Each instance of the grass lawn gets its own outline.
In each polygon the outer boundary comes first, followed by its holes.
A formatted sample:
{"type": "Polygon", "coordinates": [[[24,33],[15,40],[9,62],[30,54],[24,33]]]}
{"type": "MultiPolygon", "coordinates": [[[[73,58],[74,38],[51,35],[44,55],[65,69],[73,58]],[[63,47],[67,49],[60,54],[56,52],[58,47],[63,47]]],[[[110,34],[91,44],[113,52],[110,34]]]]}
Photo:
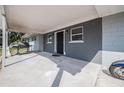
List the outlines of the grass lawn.
{"type": "MultiPolygon", "coordinates": [[[[17,49],[15,48],[10,48],[10,51],[11,55],[16,55],[17,53],[17,49]]],[[[21,48],[19,51],[19,53],[26,53],[27,51],[27,49],[25,48],[21,48]]],[[[2,49],[0,47],[0,58],[2,55],[2,49]]]]}
{"type": "Polygon", "coordinates": [[[19,53],[23,53],[21,54],[26,53],[27,53],[27,48],[21,48],[19,51],[19,53]]]}

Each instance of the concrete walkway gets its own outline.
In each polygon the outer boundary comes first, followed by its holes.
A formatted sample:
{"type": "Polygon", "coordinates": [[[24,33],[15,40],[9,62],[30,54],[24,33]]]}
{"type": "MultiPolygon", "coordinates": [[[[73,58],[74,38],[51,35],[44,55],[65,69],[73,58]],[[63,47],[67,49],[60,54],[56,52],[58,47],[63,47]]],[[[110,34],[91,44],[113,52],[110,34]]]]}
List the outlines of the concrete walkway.
{"type": "Polygon", "coordinates": [[[24,86],[30,87],[34,86],[35,88],[36,86],[43,87],[66,87],[82,87],[101,86],[114,86],[113,83],[115,80],[115,85],[118,86],[124,86],[124,81],[121,80],[119,83],[114,77],[112,81],[110,80],[109,82],[109,79],[113,78],[110,76],[106,76],[105,72],[104,74],[103,72],[102,74],[101,65],[92,62],[88,62],[71,58],[63,56],[58,57],[54,57],[49,53],[44,52],[40,53],[32,53],[23,55],[19,55],[11,57],[5,60],[7,61],[6,66],[3,70],[0,71],[0,86],[11,86],[11,87],[15,86],[26,87],[24,86]]]}
{"type": "Polygon", "coordinates": [[[102,67],[102,70],[100,70],[100,74],[99,72],[98,77],[96,82],[96,86],[99,87],[124,87],[124,80],[117,79],[111,76],[106,67],[102,67]]]}

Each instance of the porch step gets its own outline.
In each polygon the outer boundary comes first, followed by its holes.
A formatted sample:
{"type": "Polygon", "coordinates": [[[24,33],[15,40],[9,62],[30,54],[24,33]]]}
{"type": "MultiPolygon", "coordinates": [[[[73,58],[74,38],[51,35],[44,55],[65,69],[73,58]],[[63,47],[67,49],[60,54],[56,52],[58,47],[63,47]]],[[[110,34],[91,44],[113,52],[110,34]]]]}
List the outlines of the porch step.
{"type": "Polygon", "coordinates": [[[57,53],[53,53],[52,56],[56,56],[57,57],[61,55],[57,53]]]}

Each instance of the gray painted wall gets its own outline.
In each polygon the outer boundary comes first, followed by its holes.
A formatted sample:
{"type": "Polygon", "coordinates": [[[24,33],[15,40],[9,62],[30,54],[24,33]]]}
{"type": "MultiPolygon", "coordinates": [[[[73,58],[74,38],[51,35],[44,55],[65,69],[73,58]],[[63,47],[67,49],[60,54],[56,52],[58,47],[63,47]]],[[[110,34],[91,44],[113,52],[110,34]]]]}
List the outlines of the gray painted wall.
{"type": "Polygon", "coordinates": [[[102,48],[102,22],[101,18],[93,20],[87,22],[76,25],[75,25],[72,27],[79,26],[83,26],[84,34],[84,43],[69,43],[70,39],[70,30],[68,29],[69,30],[67,34],[66,32],[66,54],[67,56],[75,58],[84,60],[89,61],[91,61],[95,56],[102,48]]]}
{"type": "Polygon", "coordinates": [[[102,24],[103,30],[103,34],[102,32],[103,36],[103,61],[102,61],[104,65],[109,65],[113,62],[119,60],[124,60],[124,11],[123,13],[119,13],[114,15],[103,17],[103,24],[102,22],[103,26],[102,24]]]}
{"type": "Polygon", "coordinates": [[[0,14],[0,29],[2,29],[2,18],[0,14]]]}
{"type": "MultiPolygon", "coordinates": [[[[65,44],[66,56],[75,58],[84,60],[89,61],[91,61],[102,48],[102,22],[101,18],[97,18],[99,19],[96,19],[86,22],[78,24],[65,28],[58,30],[59,31],[64,29],[66,30],[65,34],[66,32],[65,37],[66,37],[65,39],[66,43],[65,44]],[[76,27],[78,26],[83,26],[84,30],[84,43],[69,43],[70,39],[70,28],[76,27]]],[[[44,51],[53,53],[54,51],[54,32],[51,32],[51,33],[53,36],[53,43],[51,44],[47,44],[47,35],[49,34],[45,34],[44,37],[44,51]]]]}
{"type": "Polygon", "coordinates": [[[39,51],[41,51],[42,53],[43,49],[43,35],[38,35],[39,39],[38,38],[39,46],[39,51]]]}
{"type": "Polygon", "coordinates": [[[122,13],[116,14],[111,16],[103,17],[103,50],[107,51],[111,51],[124,52],[124,12],[122,13]]]}
{"type": "Polygon", "coordinates": [[[52,53],[54,52],[54,32],[49,33],[45,34],[43,35],[44,43],[43,41],[44,45],[44,51],[52,53]],[[52,43],[47,43],[47,40],[48,34],[51,34],[52,36],[52,43]]]}

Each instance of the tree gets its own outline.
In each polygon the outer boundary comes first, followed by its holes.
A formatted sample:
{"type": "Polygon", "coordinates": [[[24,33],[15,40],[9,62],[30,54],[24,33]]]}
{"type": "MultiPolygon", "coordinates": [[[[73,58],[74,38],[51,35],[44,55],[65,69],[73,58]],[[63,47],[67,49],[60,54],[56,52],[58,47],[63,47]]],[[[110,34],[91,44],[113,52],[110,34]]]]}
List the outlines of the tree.
{"type": "Polygon", "coordinates": [[[9,35],[9,39],[8,37],[9,43],[9,45],[14,43],[15,44],[17,45],[17,54],[19,54],[19,41],[20,43],[22,39],[21,39],[24,34],[25,33],[14,32],[10,32],[9,35]]]}
{"type": "Polygon", "coordinates": [[[9,45],[15,42],[19,43],[17,42],[21,41],[21,39],[24,34],[25,33],[14,32],[10,32],[9,35],[9,45]]]}

